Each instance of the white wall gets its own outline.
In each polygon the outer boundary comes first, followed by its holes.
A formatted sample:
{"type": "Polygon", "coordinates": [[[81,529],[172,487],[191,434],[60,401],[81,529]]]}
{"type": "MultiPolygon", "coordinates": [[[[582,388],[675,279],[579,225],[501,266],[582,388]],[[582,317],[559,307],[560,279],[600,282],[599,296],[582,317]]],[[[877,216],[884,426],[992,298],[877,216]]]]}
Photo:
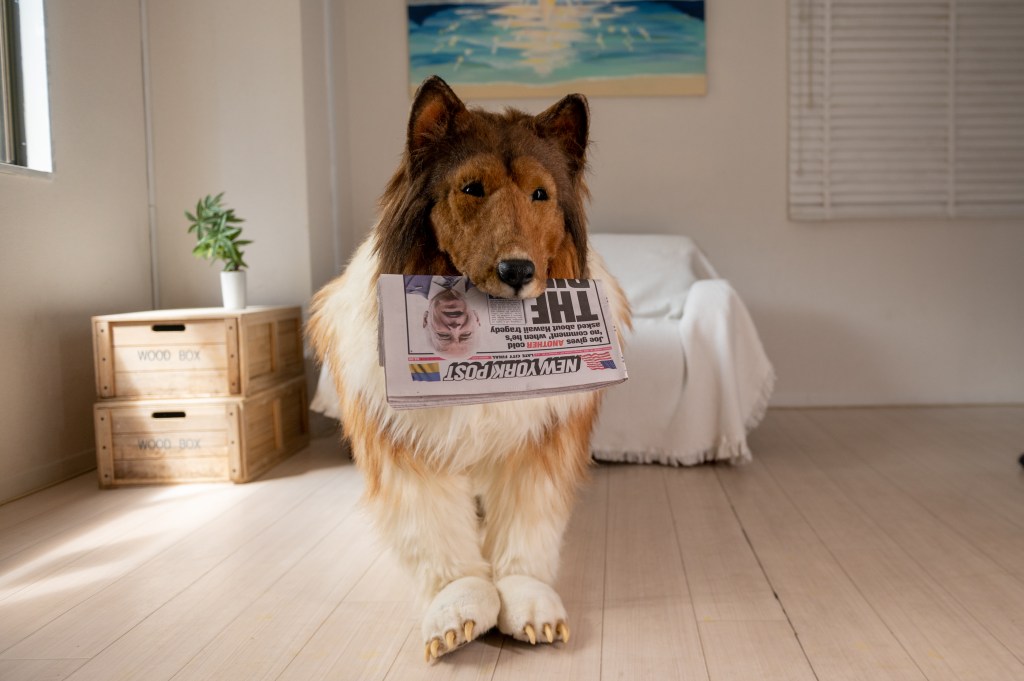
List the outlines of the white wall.
{"type": "Polygon", "coordinates": [[[245,219],[243,235],[254,242],[245,248],[250,304],[305,304],[312,291],[313,266],[323,269],[322,261],[311,258],[311,246],[318,246],[332,232],[328,156],[325,107],[323,1],[281,2],[274,0],[147,0],[159,265],[160,308],[219,306],[219,265],[196,259],[191,252],[195,242],[183,215],[200,197],[225,191],[224,201],[245,219]]]}
{"type": "Polygon", "coordinates": [[[52,134],[55,172],[49,179],[0,171],[0,386],[0,502],[95,466],[91,404],[95,401],[90,316],[149,307],[150,289],[139,11],[137,0],[94,0],[90,2],[47,2],[52,134]]]}
{"type": "MultiPolygon", "coordinates": [[[[590,224],[593,231],[680,233],[693,236],[748,303],[779,376],[774,405],[821,405],[1024,401],[1024,244],[1024,221],[926,221],[793,223],[786,212],[786,105],[787,97],[786,2],[733,2],[708,0],[708,96],[701,98],[591,99],[592,124],[590,224]]],[[[400,156],[409,104],[404,3],[398,0],[350,0],[345,6],[351,210],[345,217],[350,242],[359,240],[375,219],[376,201],[400,156]]],[[[494,109],[510,104],[539,113],[550,101],[474,102],[494,109]]]]}
{"type": "Polygon", "coordinates": [[[333,90],[327,87],[334,70],[333,58],[332,21],[335,13],[331,12],[330,2],[323,0],[301,0],[301,30],[303,105],[305,123],[302,131],[305,145],[307,200],[309,211],[308,239],[310,270],[309,293],[332,277],[336,268],[337,216],[340,207],[334,198],[337,172],[332,165],[335,137],[331,134],[334,123],[331,119],[334,113],[333,90]]]}

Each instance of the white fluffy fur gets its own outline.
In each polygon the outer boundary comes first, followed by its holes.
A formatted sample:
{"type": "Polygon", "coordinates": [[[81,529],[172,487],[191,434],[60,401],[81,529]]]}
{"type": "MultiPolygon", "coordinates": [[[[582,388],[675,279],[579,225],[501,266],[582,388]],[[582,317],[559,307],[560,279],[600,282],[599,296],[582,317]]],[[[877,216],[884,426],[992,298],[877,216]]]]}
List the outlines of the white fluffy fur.
{"type": "MultiPolygon", "coordinates": [[[[388,499],[400,499],[400,505],[372,498],[369,504],[379,530],[414,576],[420,595],[427,606],[423,626],[424,641],[445,640],[445,634],[454,630],[459,644],[465,643],[461,619],[474,619],[477,636],[498,621],[502,630],[525,641],[524,626],[530,623],[539,633],[545,624],[555,627],[565,619],[565,609],[551,586],[556,577],[562,536],[569,515],[552,499],[560,492],[536,477],[502,494],[495,493],[494,464],[525,443],[539,441],[546,432],[594,405],[597,395],[589,392],[481,405],[397,411],[386,405],[384,372],[378,362],[377,306],[375,274],[378,268],[369,238],[360,246],[343,277],[330,285],[317,313],[319,328],[328,330],[326,362],[334,368],[341,399],[362,404],[372,421],[391,437],[422,453],[431,475],[423,475],[395,466],[384,466],[380,481],[388,499]],[[476,496],[488,498],[485,522],[492,525],[485,541],[476,506],[476,496]],[[501,613],[490,613],[498,593],[480,584],[497,584],[501,595],[501,613]]],[[[590,277],[606,281],[613,314],[620,323],[628,320],[628,307],[620,288],[608,274],[601,259],[591,249],[589,261],[590,277]]]]}
{"type": "Polygon", "coordinates": [[[474,622],[475,634],[483,633],[497,624],[500,605],[499,593],[494,584],[488,579],[477,577],[462,577],[448,584],[434,597],[423,616],[422,629],[424,641],[428,642],[435,638],[443,640],[444,632],[453,631],[456,635],[456,647],[468,642],[465,636],[464,623],[468,621],[474,622]]]}
{"type": "Polygon", "coordinates": [[[530,640],[525,633],[526,625],[532,625],[536,628],[535,635],[542,633],[544,624],[548,624],[555,630],[559,623],[565,623],[568,618],[561,599],[551,586],[532,577],[523,575],[510,575],[499,579],[496,584],[501,604],[497,627],[504,633],[523,641],[530,640]]]}

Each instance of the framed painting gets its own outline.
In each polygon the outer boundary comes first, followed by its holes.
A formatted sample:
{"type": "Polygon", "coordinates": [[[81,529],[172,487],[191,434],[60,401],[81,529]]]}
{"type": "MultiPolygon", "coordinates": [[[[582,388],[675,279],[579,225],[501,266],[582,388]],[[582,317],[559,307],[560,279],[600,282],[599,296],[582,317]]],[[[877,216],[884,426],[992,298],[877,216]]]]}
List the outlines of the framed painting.
{"type": "Polygon", "coordinates": [[[496,0],[465,1],[407,0],[410,90],[414,91],[418,84],[431,75],[440,75],[464,98],[552,97],[575,91],[590,96],[704,95],[706,91],[705,0],[522,0],[515,2],[496,0]]]}

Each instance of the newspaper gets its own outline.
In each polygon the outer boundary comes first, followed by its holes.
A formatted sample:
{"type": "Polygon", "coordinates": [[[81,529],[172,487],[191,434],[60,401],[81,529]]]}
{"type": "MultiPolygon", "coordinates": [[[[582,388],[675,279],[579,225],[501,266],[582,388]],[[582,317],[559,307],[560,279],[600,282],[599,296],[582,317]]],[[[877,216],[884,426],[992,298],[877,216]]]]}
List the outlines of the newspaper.
{"type": "Polygon", "coordinates": [[[510,400],[597,389],[625,381],[628,377],[609,305],[598,280],[548,279],[546,292],[534,299],[507,299],[491,297],[478,289],[466,278],[423,275],[381,275],[378,286],[380,363],[385,367],[387,400],[396,410],[510,400]]]}

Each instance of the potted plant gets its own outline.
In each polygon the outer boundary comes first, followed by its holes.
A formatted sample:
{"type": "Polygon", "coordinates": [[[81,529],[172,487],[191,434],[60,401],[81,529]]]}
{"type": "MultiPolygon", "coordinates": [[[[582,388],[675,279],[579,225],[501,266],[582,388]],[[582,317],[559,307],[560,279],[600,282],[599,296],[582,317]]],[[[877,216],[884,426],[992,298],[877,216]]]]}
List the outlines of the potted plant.
{"type": "Polygon", "coordinates": [[[185,211],[185,215],[190,222],[188,231],[196,234],[198,242],[193,251],[195,256],[212,261],[219,260],[224,262],[224,269],[221,273],[221,280],[223,307],[230,309],[244,309],[246,305],[246,290],[245,269],[247,265],[243,258],[243,251],[239,248],[252,242],[238,238],[243,230],[239,226],[244,220],[235,215],[234,210],[220,204],[224,191],[214,197],[208,195],[198,201],[194,214],[185,211]]]}

